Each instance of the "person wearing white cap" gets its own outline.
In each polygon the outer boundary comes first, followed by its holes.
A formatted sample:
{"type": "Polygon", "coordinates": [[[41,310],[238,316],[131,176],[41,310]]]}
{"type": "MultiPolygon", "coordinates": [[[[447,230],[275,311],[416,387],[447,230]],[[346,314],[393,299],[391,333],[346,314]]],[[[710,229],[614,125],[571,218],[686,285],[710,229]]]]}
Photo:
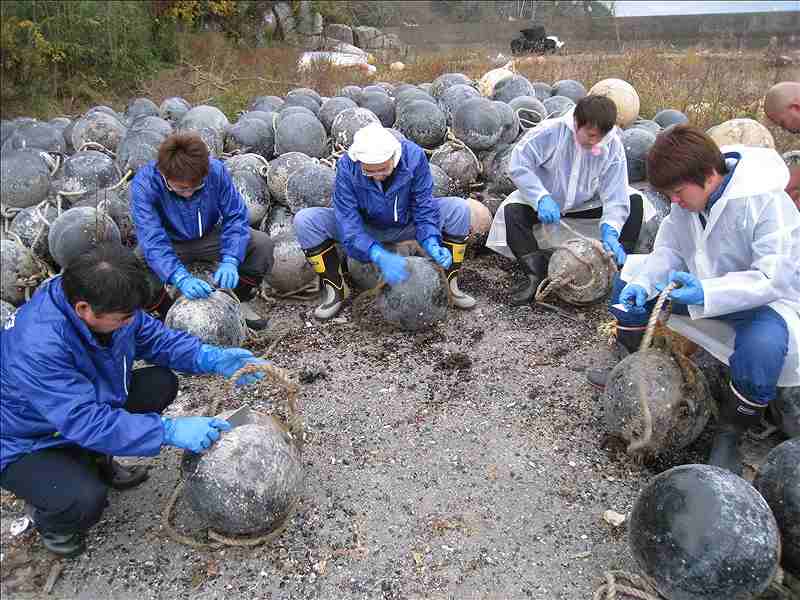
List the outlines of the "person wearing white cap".
{"type": "Polygon", "coordinates": [[[375,123],[358,131],[350,148],[337,162],[332,208],[313,207],[300,210],[293,220],[299,243],[321,280],[322,302],[313,314],[320,320],[330,319],[338,313],[349,293],[343,277],[336,242],[341,242],[347,255],[361,262],[372,262],[379,268],[386,283],[394,285],[408,278],[405,258],[387,250],[380,244],[416,239],[428,255],[446,271],[454,305],[463,309],[474,308],[476,300],[459,289],[457,276],[463,262],[467,236],[470,228],[470,212],[468,204],[464,199],[453,197],[433,198],[433,181],[426,155],[420,147],[408,140],[399,141],[389,130],[375,123]]]}

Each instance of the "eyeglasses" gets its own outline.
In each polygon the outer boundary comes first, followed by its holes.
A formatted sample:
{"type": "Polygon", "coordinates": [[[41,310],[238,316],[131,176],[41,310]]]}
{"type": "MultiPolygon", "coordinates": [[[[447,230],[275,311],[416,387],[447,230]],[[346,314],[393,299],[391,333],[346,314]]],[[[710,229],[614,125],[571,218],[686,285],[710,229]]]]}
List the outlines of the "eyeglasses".
{"type": "Polygon", "coordinates": [[[205,186],[205,180],[198,186],[190,188],[175,188],[170,185],[165,177],[162,173],[162,179],[164,182],[166,188],[170,191],[177,194],[194,194],[205,186]]]}
{"type": "Polygon", "coordinates": [[[373,177],[390,176],[394,169],[392,166],[389,166],[384,169],[377,171],[368,171],[364,169],[363,164],[361,168],[363,176],[369,177],[373,177]]]}

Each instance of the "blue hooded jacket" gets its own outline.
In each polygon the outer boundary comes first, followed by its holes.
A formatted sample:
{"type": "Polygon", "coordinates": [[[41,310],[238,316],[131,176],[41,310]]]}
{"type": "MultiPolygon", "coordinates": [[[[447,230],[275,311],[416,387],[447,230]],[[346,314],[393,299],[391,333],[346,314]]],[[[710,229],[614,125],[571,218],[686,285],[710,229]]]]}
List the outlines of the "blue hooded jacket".
{"type": "Polygon", "coordinates": [[[130,204],[137,237],[147,263],[163,282],[169,282],[177,270],[183,266],[173,250],[172,241],[183,241],[199,239],[213,229],[221,219],[222,225],[220,254],[235,257],[239,263],[243,262],[250,235],[247,208],[223,163],[217,159],[211,157],[208,174],[204,181],[205,186],[187,199],[181,197],[168,190],[163,177],[154,160],[138,171],[132,182],[130,190],[130,204]]]}
{"type": "Polygon", "coordinates": [[[200,373],[195,361],[201,345],[200,340],[186,333],[171,330],[142,311],[137,311],[132,321],[114,332],[109,347],[100,344],[66,299],[60,276],[42,285],[30,301],[9,317],[0,334],[0,471],[26,454],[46,448],[74,444],[103,453],[121,456],[150,456],[158,454],[163,441],[163,425],[158,414],[132,414],[122,409],[127,400],[133,362],[137,359],[191,373],[200,373]]]}
{"type": "Polygon", "coordinates": [[[369,249],[376,240],[365,231],[365,224],[380,229],[401,228],[411,223],[415,224],[417,241],[421,242],[432,236],[441,241],[439,206],[432,195],[433,183],[427,158],[423,150],[411,141],[403,140],[400,161],[396,167],[389,188],[384,192],[382,184],[364,175],[360,163],[352,161],[346,153],[338,160],[333,201],[337,223],[342,232],[342,240],[347,254],[360,262],[370,262],[369,249]]]}

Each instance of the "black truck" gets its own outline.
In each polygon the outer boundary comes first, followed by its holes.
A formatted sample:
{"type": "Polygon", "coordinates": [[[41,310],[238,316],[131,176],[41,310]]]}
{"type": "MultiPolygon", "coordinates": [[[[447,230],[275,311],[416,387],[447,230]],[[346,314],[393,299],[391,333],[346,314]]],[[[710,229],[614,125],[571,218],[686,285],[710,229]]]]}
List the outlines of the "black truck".
{"type": "Polygon", "coordinates": [[[511,55],[536,54],[551,54],[555,52],[565,44],[555,36],[547,36],[544,26],[535,26],[520,30],[520,35],[510,41],[511,55]]]}

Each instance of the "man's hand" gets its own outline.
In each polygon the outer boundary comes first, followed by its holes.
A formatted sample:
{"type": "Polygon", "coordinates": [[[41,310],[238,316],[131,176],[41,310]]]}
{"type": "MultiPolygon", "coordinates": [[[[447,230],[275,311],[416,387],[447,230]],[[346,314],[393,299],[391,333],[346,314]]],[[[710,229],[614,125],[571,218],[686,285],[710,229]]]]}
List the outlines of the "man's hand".
{"type": "Polygon", "coordinates": [[[452,263],[452,257],[449,251],[440,245],[436,237],[432,236],[422,241],[422,247],[435,262],[444,269],[448,269],[452,263]]]}
{"type": "Polygon", "coordinates": [[[378,266],[385,280],[390,286],[399,284],[406,280],[409,276],[406,264],[406,258],[394,253],[387,251],[377,243],[370,246],[369,255],[372,262],[378,266]]]}
{"type": "Polygon", "coordinates": [[[619,302],[625,306],[631,313],[636,313],[640,314],[645,312],[645,305],[647,301],[647,290],[640,285],[628,283],[622,290],[619,297],[619,302]]]}
{"type": "Polygon", "coordinates": [[[540,222],[544,224],[554,224],[560,222],[560,208],[553,198],[549,195],[545,195],[539,200],[537,214],[540,222]]]}
{"type": "Polygon", "coordinates": [[[704,305],[704,293],[702,284],[698,278],[690,273],[679,271],[671,271],[667,282],[655,286],[660,294],[670,282],[675,282],[682,285],[669,293],[669,299],[675,302],[691,305],[704,305]]]}
{"type": "Polygon", "coordinates": [[[229,256],[223,256],[220,264],[213,277],[215,283],[221,288],[228,289],[235,289],[239,280],[238,267],[239,261],[235,257],[229,256]]]}
{"type": "Polygon", "coordinates": [[[187,272],[176,279],[175,284],[184,296],[190,300],[194,300],[206,298],[210,295],[213,290],[208,283],[198,278],[194,277],[187,272]]]}
{"type": "Polygon", "coordinates": [[[613,254],[617,265],[622,266],[625,261],[627,256],[625,251],[619,241],[619,232],[609,225],[605,223],[601,225],[601,236],[604,249],[613,254]]]}

